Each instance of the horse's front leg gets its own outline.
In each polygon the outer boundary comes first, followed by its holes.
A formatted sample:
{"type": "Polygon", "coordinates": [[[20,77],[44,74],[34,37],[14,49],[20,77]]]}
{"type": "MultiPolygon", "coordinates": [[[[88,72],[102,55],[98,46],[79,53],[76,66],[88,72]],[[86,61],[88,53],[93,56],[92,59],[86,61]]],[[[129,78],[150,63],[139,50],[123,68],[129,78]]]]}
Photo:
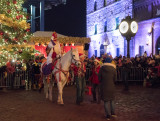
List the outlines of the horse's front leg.
{"type": "Polygon", "coordinates": [[[44,87],[44,92],[47,100],[48,98],[49,94],[48,96],[49,92],[49,84],[47,82],[47,77],[44,77],[43,79],[44,87]]]}
{"type": "Polygon", "coordinates": [[[58,98],[57,103],[60,104],[64,104],[63,102],[62,93],[63,95],[62,89],[63,91],[62,82],[58,82],[58,98]]]}

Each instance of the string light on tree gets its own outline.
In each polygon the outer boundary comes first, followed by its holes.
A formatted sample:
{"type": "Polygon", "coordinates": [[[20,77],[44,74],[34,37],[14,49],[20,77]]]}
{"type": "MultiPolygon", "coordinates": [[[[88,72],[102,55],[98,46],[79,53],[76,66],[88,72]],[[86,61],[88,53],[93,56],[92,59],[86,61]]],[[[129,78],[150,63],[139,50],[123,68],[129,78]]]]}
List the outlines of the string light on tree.
{"type": "Polygon", "coordinates": [[[26,22],[29,17],[29,16],[25,11],[24,13],[23,8],[22,6],[24,2],[24,0],[0,0],[0,36],[0,56],[1,60],[0,65],[1,66],[6,63],[7,59],[11,58],[19,58],[21,57],[20,53],[15,54],[15,53],[17,50],[17,48],[21,48],[21,45],[24,49],[24,44],[28,43],[32,34],[30,32],[30,24],[26,22]],[[1,49],[3,46],[4,48],[5,49],[1,49]]]}

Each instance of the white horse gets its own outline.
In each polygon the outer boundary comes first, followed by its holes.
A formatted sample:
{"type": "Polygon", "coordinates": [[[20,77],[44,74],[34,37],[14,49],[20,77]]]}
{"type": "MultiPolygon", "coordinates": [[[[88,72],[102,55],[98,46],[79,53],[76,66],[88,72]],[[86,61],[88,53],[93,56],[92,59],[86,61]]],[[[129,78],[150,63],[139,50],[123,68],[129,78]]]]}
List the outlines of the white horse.
{"type": "MultiPolygon", "coordinates": [[[[63,57],[60,58],[62,59],[59,59],[55,66],[53,72],[52,70],[52,75],[54,75],[54,79],[56,80],[58,89],[58,98],[57,103],[60,104],[64,104],[63,101],[63,96],[62,98],[63,90],[63,89],[67,81],[67,80],[69,73],[69,69],[72,63],[76,64],[76,65],[80,64],[78,49],[74,49],[70,48],[72,49],[66,53],[63,57]]],[[[50,98],[48,99],[52,101],[52,88],[54,83],[53,81],[49,81],[51,82],[47,85],[44,83],[45,87],[46,98],[50,98]],[[47,89],[46,86],[48,87],[47,89]]]]}

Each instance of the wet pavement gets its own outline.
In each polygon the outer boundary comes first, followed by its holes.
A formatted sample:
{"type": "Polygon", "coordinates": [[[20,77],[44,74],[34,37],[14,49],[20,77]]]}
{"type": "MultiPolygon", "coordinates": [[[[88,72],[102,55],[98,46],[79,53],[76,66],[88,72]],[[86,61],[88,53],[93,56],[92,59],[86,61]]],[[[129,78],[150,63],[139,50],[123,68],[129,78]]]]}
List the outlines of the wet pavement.
{"type": "MultiPolygon", "coordinates": [[[[76,90],[75,86],[66,86],[64,89],[64,94],[63,94],[65,106],[61,106],[56,103],[57,97],[57,89],[58,88],[54,87],[53,94],[53,102],[46,100],[44,94],[37,91],[27,91],[23,89],[11,90],[4,91],[0,89],[0,121],[105,121],[104,112],[103,101],[101,104],[91,103],[92,96],[85,95],[85,100],[83,104],[79,106],[75,104],[76,90]]],[[[160,88],[145,88],[139,85],[134,85],[130,86],[130,91],[126,92],[122,91],[123,87],[122,85],[117,85],[116,102],[116,112],[117,118],[113,118],[109,121],[160,121],[160,88]]]]}

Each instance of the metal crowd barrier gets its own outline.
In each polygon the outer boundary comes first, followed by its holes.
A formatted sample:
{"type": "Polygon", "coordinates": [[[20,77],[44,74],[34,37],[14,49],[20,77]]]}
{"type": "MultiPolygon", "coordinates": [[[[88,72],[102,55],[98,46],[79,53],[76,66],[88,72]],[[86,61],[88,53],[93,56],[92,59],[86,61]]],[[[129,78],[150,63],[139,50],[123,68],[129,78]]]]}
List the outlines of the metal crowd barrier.
{"type": "MultiPolygon", "coordinates": [[[[144,68],[134,67],[136,68],[131,68],[127,70],[127,73],[128,81],[144,81],[145,75],[145,73],[144,68]]],[[[118,69],[117,67],[117,81],[123,81],[123,77],[125,73],[123,72],[125,72],[123,67],[119,67],[118,69]]]]}
{"type": "MultiPolygon", "coordinates": [[[[145,75],[145,73],[144,68],[140,68],[136,67],[135,68],[131,68],[129,69],[127,74],[128,78],[128,81],[144,81],[145,75]]],[[[117,70],[117,81],[123,81],[124,72],[124,68],[122,67],[118,67],[117,70]]],[[[86,71],[86,80],[88,80],[92,73],[90,68],[87,68],[86,71]]]]}
{"type": "Polygon", "coordinates": [[[28,80],[29,74],[29,72],[27,71],[16,71],[12,73],[1,73],[0,76],[0,87],[13,88],[19,88],[23,86],[25,86],[26,80],[28,80]]]}
{"type": "MultiPolygon", "coordinates": [[[[34,80],[33,75],[34,74],[30,71],[17,71],[13,73],[0,73],[0,88],[4,87],[9,88],[16,88],[25,87],[27,90],[27,88],[31,88],[32,84],[32,82],[30,81],[34,80]]],[[[137,67],[133,68],[130,68],[128,72],[128,81],[143,81],[146,75],[145,72],[146,69],[142,68],[138,68],[137,67]]],[[[123,81],[124,72],[123,67],[121,68],[117,68],[117,81],[123,81]]],[[[86,73],[85,77],[88,82],[90,81],[88,81],[92,73],[92,70],[90,68],[86,68],[86,73]]]]}

